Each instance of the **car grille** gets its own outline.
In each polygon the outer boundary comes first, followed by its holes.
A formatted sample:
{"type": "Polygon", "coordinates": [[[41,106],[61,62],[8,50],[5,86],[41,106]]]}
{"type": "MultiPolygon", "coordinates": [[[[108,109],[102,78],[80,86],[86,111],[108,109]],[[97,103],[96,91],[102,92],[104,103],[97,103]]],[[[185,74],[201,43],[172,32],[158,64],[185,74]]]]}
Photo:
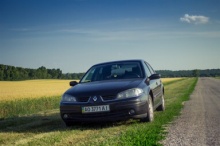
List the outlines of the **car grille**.
{"type": "Polygon", "coordinates": [[[90,97],[78,97],[77,100],[79,102],[88,102],[88,101],[90,97]]]}
{"type": "MultiPolygon", "coordinates": [[[[101,96],[104,101],[115,100],[116,98],[116,96],[114,95],[104,95],[102,96],[101,96]]],[[[80,102],[88,102],[90,98],[91,97],[77,97],[77,101],[80,102]]]]}
{"type": "Polygon", "coordinates": [[[114,95],[103,95],[102,98],[104,101],[113,100],[117,99],[116,98],[116,96],[114,95]]]}

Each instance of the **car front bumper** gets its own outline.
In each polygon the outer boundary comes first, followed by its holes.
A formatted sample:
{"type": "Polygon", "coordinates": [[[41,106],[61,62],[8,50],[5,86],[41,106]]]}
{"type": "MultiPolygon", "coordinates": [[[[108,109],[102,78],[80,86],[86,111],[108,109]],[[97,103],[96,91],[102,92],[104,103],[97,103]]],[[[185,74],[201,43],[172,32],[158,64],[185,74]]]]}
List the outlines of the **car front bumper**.
{"type": "Polygon", "coordinates": [[[113,121],[124,120],[134,118],[145,118],[147,115],[148,104],[147,101],[147,97],[143,97],[139,98],[133,98],[121,100],[104,102],[94,103],[93,104],[89,103],[76,103],[72,104],[68,103],[60,103],[60,110],[61,118],[65,121],[63,122],[79,121],[92,122],[109,121],[113,121]],[[100,105],[109,105],[110,109],[110,111],[106,112],[86,113],[82,113],[82,107],[85,106],[98,106],[100,105]]]}

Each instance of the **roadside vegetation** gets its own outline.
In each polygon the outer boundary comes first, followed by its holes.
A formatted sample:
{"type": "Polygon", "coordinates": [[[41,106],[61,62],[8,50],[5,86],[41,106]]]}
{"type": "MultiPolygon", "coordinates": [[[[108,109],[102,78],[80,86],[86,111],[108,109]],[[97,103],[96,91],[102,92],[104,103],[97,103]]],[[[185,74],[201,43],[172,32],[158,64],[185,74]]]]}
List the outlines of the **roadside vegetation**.
{"type": "Polygon", "coordinates": [[[98,123],[94,124],[82,123],[77,124],[70,128],[66,128],[61,119],[59,113],[59,104],[60,96],[54,97],[45,97],[29,99],[21,99],[21,105],[15,105],[20,102],[8,101],[6,102],[14,102],[4,107],[2,107],[6,101],[0,101],[0,109],[11,108],[11,104],[20,107],[27,107],[26,110],[33,105],[43,106],[47,108],[42,109],[35,107],[36,111],[32,111],[29,113],[18,113],[11,116],[2,117],[0,121],[0,145],[86,145],[98,145],[102,146],[109,145],[141,145],[139,146],[148,145],[161,145],[158,143],[164,136],[164,125],[169,124],[175,117],[179,115],[182,107],[182,102],[188,100],[196,84],[197,80],[196,78],[186,78],[173,81],[163,81],[165,85],[165,96],[166,108],[165,112],[155,112],[155,120],[151,123],[142,123],[138,120],[132,120],[110,123],[98,123]],[[45,103],[54,103],[49,109],[45,103]],[[25,101],[30,100],[29,102],[25,103],[25,101]]]}

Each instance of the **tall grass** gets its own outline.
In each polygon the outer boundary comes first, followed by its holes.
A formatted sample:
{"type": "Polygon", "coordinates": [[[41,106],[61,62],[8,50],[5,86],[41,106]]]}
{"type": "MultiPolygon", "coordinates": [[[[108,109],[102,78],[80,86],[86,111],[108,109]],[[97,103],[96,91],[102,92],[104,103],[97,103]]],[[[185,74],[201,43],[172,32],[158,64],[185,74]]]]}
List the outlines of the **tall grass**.
{"type": "Polygon", "coordinates": [[[47,110],[54,109],[59,107],[59,103],[61,98],[60,96],[56,96],[54,97],[46,97],[36,98],[30,99],[32,98],[22,99],[17,99],[9,101],[4,101],[0,102],[0,117],[1,119],[4,118],[12,117],[29,114],[35,113],[41,111],[47,110]]]}

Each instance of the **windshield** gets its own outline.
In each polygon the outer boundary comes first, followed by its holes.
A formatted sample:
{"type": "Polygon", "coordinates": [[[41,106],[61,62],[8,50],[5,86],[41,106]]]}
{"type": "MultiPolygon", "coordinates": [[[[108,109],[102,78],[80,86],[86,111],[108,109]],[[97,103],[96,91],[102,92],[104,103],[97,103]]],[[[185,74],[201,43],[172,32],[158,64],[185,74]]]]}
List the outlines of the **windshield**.
{"type": "Polygon", "coordinates": [[[127,79],[138,78],[142,78],[143,76],[143,74],[141,70],[140,63],[138,62],[119,62],[121,63],[116,63],[93,66],[86,74],[83,78],[82,77],[81,83],[86,82],[100,81],[104,80],[121,79],[127,79]]]}

